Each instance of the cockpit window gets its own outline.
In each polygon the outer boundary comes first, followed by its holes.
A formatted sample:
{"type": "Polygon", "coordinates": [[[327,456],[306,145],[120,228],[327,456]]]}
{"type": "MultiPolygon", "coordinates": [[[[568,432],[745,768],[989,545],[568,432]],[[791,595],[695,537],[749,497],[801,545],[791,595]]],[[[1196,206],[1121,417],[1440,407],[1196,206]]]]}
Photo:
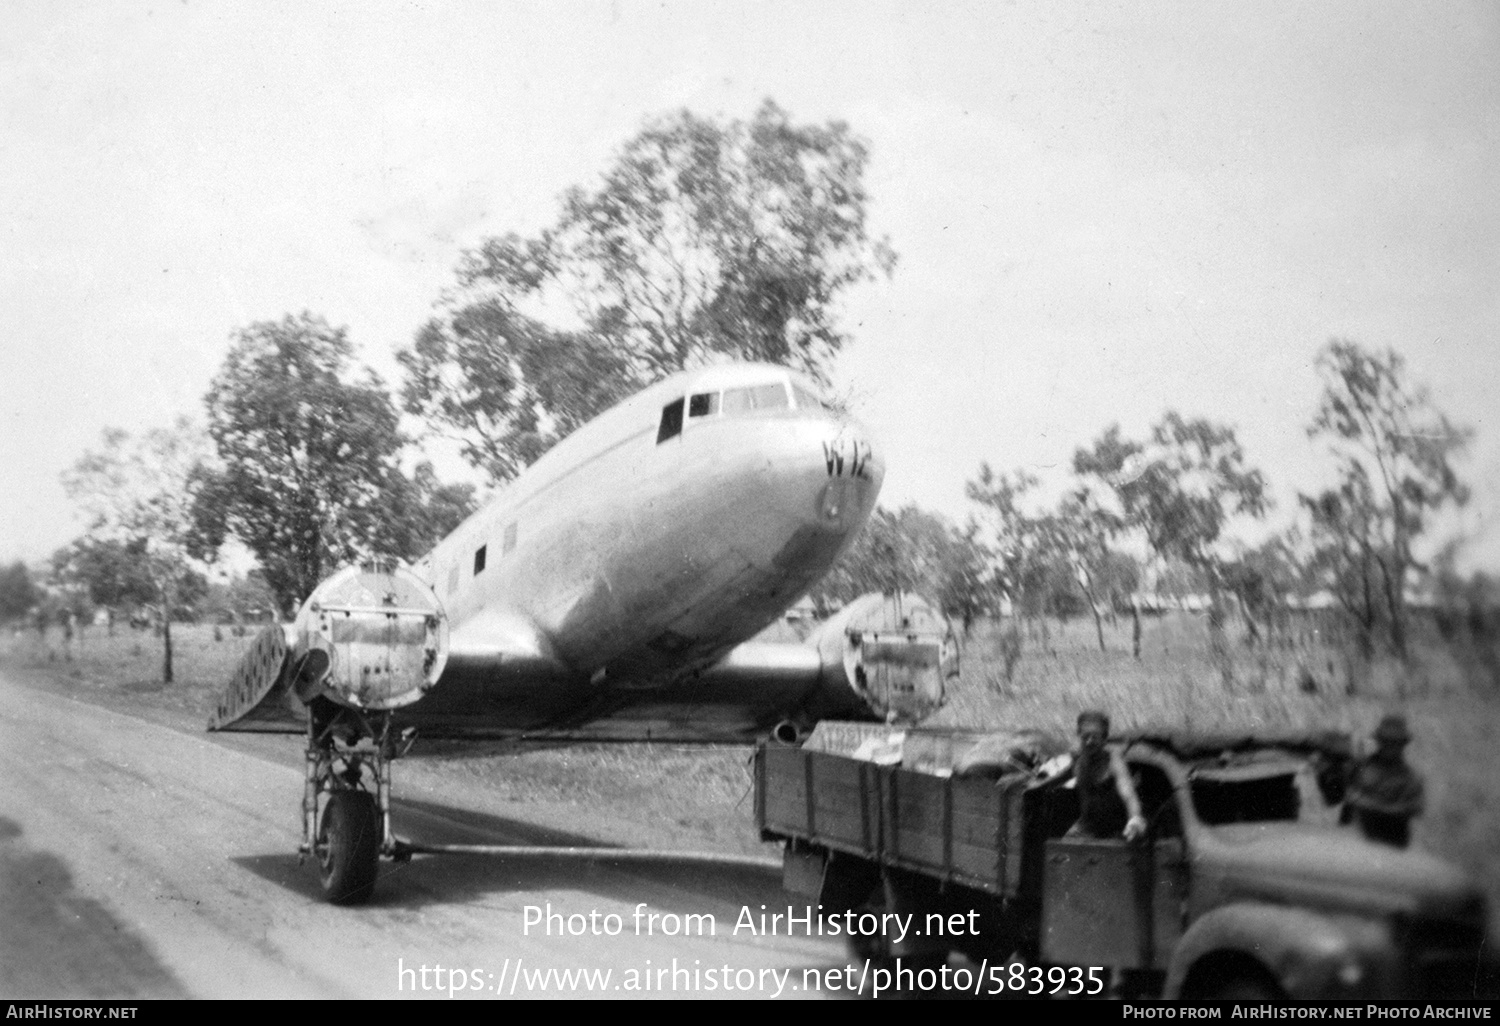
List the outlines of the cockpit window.
{"type": "Polygon", "coordinates": [[[723,409],[726,415],[732,416],[757,411],[789,408],[790,403],[785,383],[777,383],[729,389],[723,393],[723,409]]]}
{"type": "Polygon", "coordinates": [[[798,409],[817,409],[823,406],[822,401],[814,394],[802,386],[793,382],[792,387],[798,409]]]}
{"type": "Polygon", "coordinates": [[[690,418],[709,416],[718,412],[720,403],[720,396],[718,392],[693,394],[689,400],[688,412],[690,418]]]}
{"type": "Polygon", "coordinates": [[[683,418],[684,400],[679,398],[663,407],[657,441],[659,444],[681,433],[683,426],[683,418]]]}

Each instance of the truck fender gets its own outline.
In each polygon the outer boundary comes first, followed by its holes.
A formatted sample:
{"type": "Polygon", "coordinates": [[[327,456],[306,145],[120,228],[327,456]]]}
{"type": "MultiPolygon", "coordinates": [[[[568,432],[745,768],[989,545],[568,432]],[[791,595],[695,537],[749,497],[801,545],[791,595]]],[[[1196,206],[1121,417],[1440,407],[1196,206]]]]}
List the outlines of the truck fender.
{"type": "Polygon", "coordinates": [[[1198,918],[1177,943],[1170,960],[1163,995],[1168,999],[1197,996],[1205,987],[1204,973],[1216,980],[1226,973],[1262,971],[1288,998],[1333,998],[1345,995],[1373,996],[1396,978],[1395,955],[1386,930],[1375,921],[1262,903],[1244,902],[1219,907],[1198,918]]]}

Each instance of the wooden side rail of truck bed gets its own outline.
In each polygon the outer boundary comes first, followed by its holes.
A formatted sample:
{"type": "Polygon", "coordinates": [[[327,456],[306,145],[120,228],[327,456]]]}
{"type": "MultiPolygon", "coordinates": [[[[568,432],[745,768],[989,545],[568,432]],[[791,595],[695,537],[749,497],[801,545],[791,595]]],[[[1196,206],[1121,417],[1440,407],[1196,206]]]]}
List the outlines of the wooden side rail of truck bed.
{"type": "Polygon", "coordinates": [[[802,748],[764,745],[755,756],[757,821],[763,838],[791,841],[913,871],[944,882],[961,884],[1004,899],[1015,897],[1021,886],[1023,798],[1029,778],[1022,775],[993,779],[939,775],[802,748]]]}

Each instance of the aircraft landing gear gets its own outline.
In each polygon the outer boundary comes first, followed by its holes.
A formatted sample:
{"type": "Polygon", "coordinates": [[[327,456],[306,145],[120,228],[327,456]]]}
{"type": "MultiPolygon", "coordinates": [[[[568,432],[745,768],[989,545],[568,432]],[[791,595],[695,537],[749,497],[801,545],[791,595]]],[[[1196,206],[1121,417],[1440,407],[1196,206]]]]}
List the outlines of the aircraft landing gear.
{"type": "Polygon", "coordinates": [[[374,892],[379,858],[384,855],[404,862],[412,854],[392,835],[390,811],[390,763],[409,749],[414,731],[394,732],[389,713],[364,713],[315,698],[310,711],[303,804],[303,840],[298,852],[316,857],[324,897],[335,904],[359,904],[368,900],[374,892]]]}
{"type": "Polygon", "coordinates": [[[373,796],[361,790],[341,789],[330,792],[324,809],[314,847],[324,894],[331,902],[339,904],[358,904],[368,900],[374,890],[380,846],[379,842],[380,818],[373,796]]]}

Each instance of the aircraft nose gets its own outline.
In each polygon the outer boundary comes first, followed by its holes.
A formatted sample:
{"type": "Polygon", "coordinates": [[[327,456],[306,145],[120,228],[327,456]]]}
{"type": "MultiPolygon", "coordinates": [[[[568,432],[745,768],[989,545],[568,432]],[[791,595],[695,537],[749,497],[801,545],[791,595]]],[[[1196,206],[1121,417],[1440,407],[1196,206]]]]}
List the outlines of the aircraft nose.
{"type": "Polygon", "coordinates": [[[884,458],[867,430],[855,420],[847,419],[827,424],[818,440],[818,450],[810,455],[817,457],[823,473],[816,503],[816,515],[825,526],[840,529],[856,528],[872,510],[885,474],[884,458]]]}

